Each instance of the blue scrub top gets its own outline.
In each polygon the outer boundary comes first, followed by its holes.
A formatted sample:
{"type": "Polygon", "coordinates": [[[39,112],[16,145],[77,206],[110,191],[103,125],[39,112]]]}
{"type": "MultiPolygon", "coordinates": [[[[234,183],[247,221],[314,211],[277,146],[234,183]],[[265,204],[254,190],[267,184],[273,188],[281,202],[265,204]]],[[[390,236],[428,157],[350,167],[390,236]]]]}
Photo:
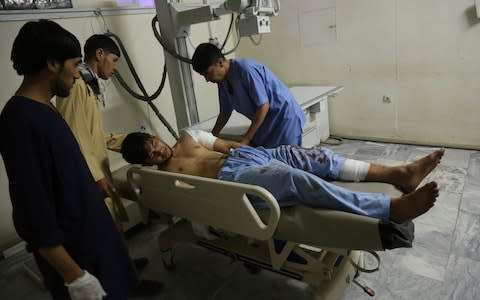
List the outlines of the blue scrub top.
{"type": "Polygon", "coordinates": [[[220,107],[220,113],[229,114],[234,110],[242,114],[252,121],[258,107],[268,102],[270,107],[269,111],[263,123],[256,133],[250,145],[271,148],[284,144],[301,145],[301,137],[306,118],[301,108],[290,92],[287,86],[274,75],[272,71],[265,66],[253,60],[247,59],[232,59],[230,65],[230,80],[231,86],[230,88],[226,79],[218,84],[220,107]]]}

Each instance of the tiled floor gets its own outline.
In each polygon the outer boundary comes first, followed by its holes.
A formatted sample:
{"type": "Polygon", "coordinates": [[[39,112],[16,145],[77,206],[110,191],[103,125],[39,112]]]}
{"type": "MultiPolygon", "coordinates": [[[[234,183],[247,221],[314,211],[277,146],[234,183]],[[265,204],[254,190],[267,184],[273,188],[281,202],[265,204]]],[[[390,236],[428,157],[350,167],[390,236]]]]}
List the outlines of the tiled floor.
{"type": "MultiPolygon", "coordinates": [[[[414,248],[408,249],[398,249],[379,253],[382,259],[380,271],[372,274],[361,274],[359,281],[373,288],[376,293],[375,299],[480,299],[480,151],[447,149],[441,164],[424,181],[436,180],[440,185],[441,193],[436,205],[430,212],[416,219],[414,248]]],[[[181,244],[176,247],[176,270],[166,271],[162,265],[155,237],[164,228],[160,226],[152,226],[135,235],[129,239],[130,250],[137,256],[147,256],[152,260],[144,272],[143,277],[165,281],[166,288],[163,294],[148,299],[167,299],[171,300],[200,299],[216,300],[225,299],[314,299],[312,286],[265,271],[255,275],[249,274],[242,265],[233,263],[226,257],[189,244],[181,244]]],[[[328,147],[347,157],[385,164],[399,164],[412,161],[431,152],[434,148],[406,145],[377,143],[349,140],[345,140],[342,145],[328,147]]],[[[22,253],[0,262],[0,299],[49,299],[48,294],[29,278],[22,269],[22,262],[28,259],[28,254],[22,253]]],[[[353,284],[345,293],[342,299],[371,299],[363,291],[353,284]]]]}

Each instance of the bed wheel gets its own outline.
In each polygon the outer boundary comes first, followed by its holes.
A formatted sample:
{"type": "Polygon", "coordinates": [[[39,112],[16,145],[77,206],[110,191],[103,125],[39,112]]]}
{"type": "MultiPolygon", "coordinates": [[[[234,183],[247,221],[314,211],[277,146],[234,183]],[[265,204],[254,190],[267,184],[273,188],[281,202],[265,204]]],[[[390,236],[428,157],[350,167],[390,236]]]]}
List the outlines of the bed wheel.
{"type": "Polygon", "coordinates": [[[244,263],[244,266],[246,269],[250,274],[255,274],[253,275],[260,273],[261,269],[260,267],[250,263],[244,263]]]}
{"type": "Polygon", "coordinates": [[[166,270],[170,271],[174,270],[176,265],[175,265],[173,252],[172,249],[169,249],[165,250],[161,250],[161,257],[163,265],[164,266],[166,270]]]}

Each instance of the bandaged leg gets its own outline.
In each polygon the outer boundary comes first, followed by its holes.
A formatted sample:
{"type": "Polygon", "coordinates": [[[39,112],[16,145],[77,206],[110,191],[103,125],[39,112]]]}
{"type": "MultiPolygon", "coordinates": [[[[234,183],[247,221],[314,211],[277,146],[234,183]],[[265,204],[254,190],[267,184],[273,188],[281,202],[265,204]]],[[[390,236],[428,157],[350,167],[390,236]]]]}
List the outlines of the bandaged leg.
{"type": "Polygon", "coordinates": [[[365,162],[351,159],[346,159],[344,164],[339,173],[338,179],[345,181],[350,181],[357,182],[364,181],[368,173],[370,167],[370,163],[365,162]]]}

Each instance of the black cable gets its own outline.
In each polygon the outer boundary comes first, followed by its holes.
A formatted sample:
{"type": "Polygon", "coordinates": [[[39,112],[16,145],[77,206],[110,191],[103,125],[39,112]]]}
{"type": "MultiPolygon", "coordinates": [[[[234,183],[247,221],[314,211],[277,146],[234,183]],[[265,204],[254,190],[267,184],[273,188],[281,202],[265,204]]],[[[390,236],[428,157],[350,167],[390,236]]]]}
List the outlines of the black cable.
{"type": "Polygon", "coordinates": [[[240,43],[241,39],[240,35],[238,31],[238,23],[240,19],[241,15],[244,12],[240,12],[235,19],[236,26],[237,30],[237,35],[238,39],[237,42],[234,47],[230,50],[223,53],[225,55],[231,54],[233,52],[237,49],[240,43]]]}
{"type": "Polygon", "coordinates": [[[234,18],[234,13],[232,13],[231,16],[231,18],[228,30],[227,29],[227,34],[223,43],[220,49],[221,50],[223,50],[230,36],[235,17],[234,18]]]}
{"type": "Polygon", "coordinates": [[[164,49],[165,50],[171,55],[185,63],[191,64],[191,59],[182,56],[176,53],[176,51],[169,46],[163,39],[157,29],[154,23],[158,23],[158,19],[155,15],[152,19],[151,24],[154,34],[156,38],[160,43],[164,49]]]}
{"type": "Polygon", "coordinates": [[[339,145],[343,144],[343,139],[340,137],[333,136],[329,136],[325,141],[321,141],[321,144],[330,145],[339,145]]]}
{"type": "Polygon", "coordinates": [[[126,49],[123,44],[120,38],[115,34],[111,32],[107,32],[106,35],[113,37],[117,42],[124,56],[130,71],[137,85],[142,92],[144,96],[139,95],[130,88],[118,71],[115,72],[115,78],[120,81],[121,86],[125,88],[128,93],[139,100],[147,102],[154,112],[159,119],[175,139],[179,138],[175,131],[168,122],[159,111],[152,101],[158,97],[163,89],[165,84],[166,78],[166,67],[165,63],[161,82],[159,87],[153,95],[149,96],[135,69],[126,49]]]}
{"type": "Polygon", "coordinates": [[[148,94],[143,85],[137,73],[125,48],[122,41],[121,40],[116,34],[109,32],[108,31],[105,35],[113,37],[117,42],[124,56],[129,69],[130,70],[135,81],[137,85],[145,96],[147,97],[148,94]]]}
{"type": "Polygon", "coordinates": [[[157,107],[151,102],[153,101],[149,101],[147,102],[156,115],[164,125],[173,137],[177,140],[179,139],[178,135],[177,134],[173,128],[172,128],[168,122],[159,111],[157,107]]]}
{"type": "Polygon", "coordinates": [[[145,102],[152,101],[158,97],[163,89],[166,81],[166,66],[164,63],[162,78],[160,85],[156,92],[150,96],[143,96],[139,94],[138,94],[130,88],[121,75],[121,73],[117,71],[115,71],[115,77],[120,83],[127,91],[132,96],[137,99],[145,102]]]}

